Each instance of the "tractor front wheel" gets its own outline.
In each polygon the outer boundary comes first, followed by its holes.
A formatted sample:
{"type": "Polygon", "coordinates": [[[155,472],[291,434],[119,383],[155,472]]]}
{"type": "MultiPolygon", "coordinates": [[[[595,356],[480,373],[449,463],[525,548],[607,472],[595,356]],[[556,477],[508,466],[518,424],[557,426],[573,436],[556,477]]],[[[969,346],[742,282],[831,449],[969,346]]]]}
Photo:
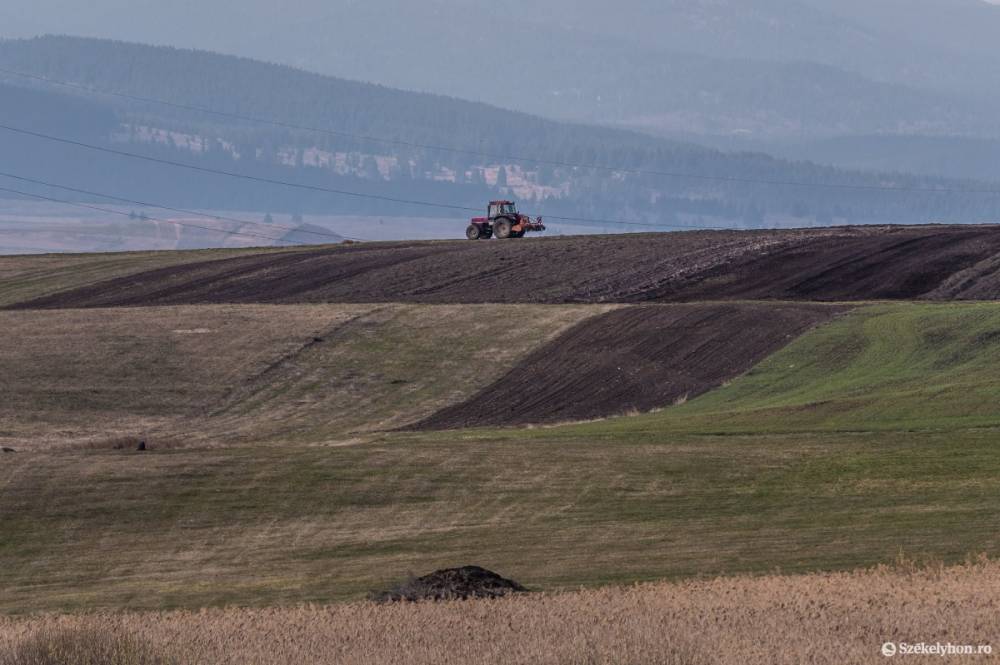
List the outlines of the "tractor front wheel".
{"type": "Polygon", "coordinates": [[[495,236],[499,239],[508,239],[511,235],[511,223],[507,220],[499,220],[493,223],[493,231],[495,236]]]}
{"type": "Polygon", "coordinates": [[[471,224],[467,227],[466,234],[467,239],[472,240],[478,240],[481,236],[481,232],[479,227],[475,224],[471,224]]]}

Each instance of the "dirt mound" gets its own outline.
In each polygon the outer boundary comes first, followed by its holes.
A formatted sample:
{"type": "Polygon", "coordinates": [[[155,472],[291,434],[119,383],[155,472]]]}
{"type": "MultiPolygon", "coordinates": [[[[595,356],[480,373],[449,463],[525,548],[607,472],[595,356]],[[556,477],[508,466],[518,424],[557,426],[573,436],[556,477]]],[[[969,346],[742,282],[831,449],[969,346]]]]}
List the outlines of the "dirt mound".
{"type": "Polygon", "coordinates": [[[694,232],[470,242],[377,243],[245,256],[174,266],[98,283],[16,304],[12,308],[57,308],[227,303],[394,302],[455,303],[677,302],[728,299],[824,300],[1000,298],[1000,228],[992,226],[848,227],[803,230],[694,232]]]}
{"type": "Polygon", "coordinates": [[[486,569],[476,566],[439,570],[423,577],[411,579],[390,590],[372,595],[372,599],[381,602],[444,600],[479,598],[495,598],[514,593],[528,591],[523,586],[486,569]]]}
{"type": "Polygon", "coordinates": [[[444,409],[406,429],[421,430],[550,423],[591,419],[663,407],[702,394],[741,374],[808,329],[845,311],[839,306],[805,305],[718,304],[714,305],[655,305],[628,307],[588,319],[530,355],[503,378],[462,403],[444,409]]]}

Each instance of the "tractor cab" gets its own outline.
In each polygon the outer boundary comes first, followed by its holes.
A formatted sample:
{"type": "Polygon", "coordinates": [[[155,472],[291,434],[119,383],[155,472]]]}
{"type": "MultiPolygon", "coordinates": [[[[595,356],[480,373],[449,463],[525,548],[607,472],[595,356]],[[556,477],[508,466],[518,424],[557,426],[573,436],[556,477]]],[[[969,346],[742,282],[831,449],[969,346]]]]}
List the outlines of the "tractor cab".
{"type": "Polygon", "coordinates": [[[508,216],[516,217],[518,213],[517,212],[515,203],[508,201],[493,201],[489,203],[487,217],[492,220],[502,216],[508,216]]]}

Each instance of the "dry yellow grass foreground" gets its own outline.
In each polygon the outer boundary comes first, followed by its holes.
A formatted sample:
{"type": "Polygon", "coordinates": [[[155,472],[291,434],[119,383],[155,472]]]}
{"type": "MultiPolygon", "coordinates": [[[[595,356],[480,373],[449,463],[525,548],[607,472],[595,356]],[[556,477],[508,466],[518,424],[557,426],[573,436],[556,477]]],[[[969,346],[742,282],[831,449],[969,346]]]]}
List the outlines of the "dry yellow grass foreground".
{"type": "Polygon", "coordinates": [[[382,605],[361,603],[291,609],[243,609],[0,619],[0,653],[16,653],[17,645],[41,633],[55,635],[68,630],[90,635],[97,631],[137,641],[178,664],[433,664],[526,664],[530,663],[685,664],[711,663],[828,664],[895,662],[989,662],[995,655],[904,655],[905,645],[947,645],[991,648],[1000,633],[1000,563],[981,561],[955,567],[927,569],[887,567],[849,573],[734,578],[655,584],[557,594],[535,594],[493,601],[382,605]],[[883,656],[883,645],[890,641],[898,650],[894,659],[883,656]]]}

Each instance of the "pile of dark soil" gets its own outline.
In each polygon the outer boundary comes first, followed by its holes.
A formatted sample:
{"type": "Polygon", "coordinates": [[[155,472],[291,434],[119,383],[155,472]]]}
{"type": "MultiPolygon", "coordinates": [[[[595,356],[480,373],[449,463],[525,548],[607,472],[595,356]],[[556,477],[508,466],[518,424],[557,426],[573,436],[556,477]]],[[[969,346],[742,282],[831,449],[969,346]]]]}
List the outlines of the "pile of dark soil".
{"type": "Polygon", "coordinates": [[[486,569],[476,566],[439,570],[422,577],[411,579],[390,590],[372,594],[371,598],[377,602],[461,600],[475,598],[498,598],[509,594],[528,591],[523,586],[486,569]]]}

